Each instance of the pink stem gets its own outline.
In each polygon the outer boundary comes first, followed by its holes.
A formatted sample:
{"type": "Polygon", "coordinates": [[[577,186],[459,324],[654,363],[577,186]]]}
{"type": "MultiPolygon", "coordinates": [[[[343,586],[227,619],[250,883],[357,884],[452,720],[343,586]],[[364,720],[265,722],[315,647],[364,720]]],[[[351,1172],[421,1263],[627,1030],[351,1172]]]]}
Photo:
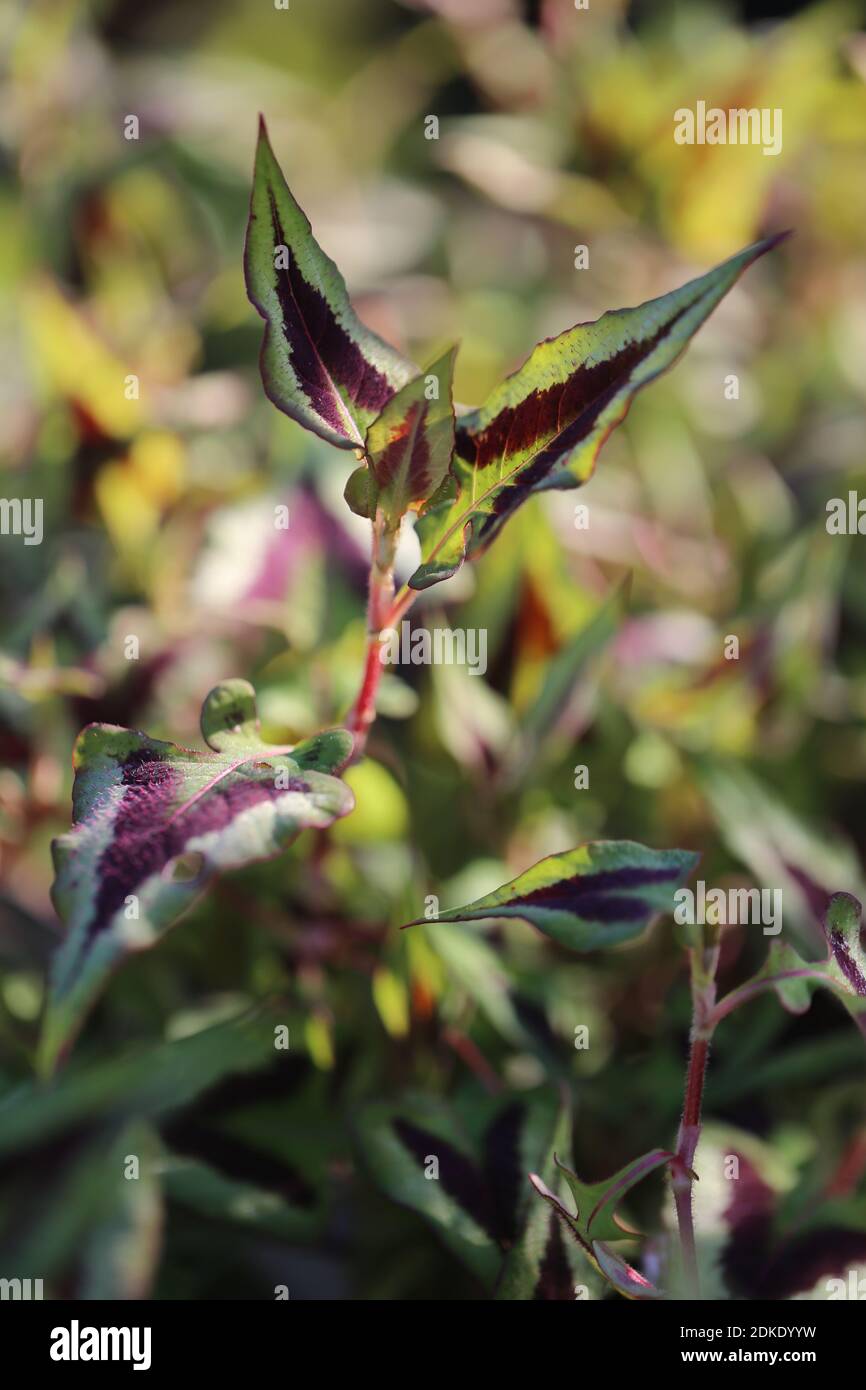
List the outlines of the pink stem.
{"type": "Polygon", "coordinates": [[[357,761],[363,754],[369,732],[376,716],[376,698],[383,669],[380,635],[383,630],[395,626],[417,597],[416,592],[406,588],[395,602],[394,592],[393,561],[396,537],[387,530],[383,517],[378,513],[373,524],[372,554],[369,581],[367,618],[367,645],[363,676],[360,689],[347,721],[347,726],[354,735],[353,761],[357,761]]]}
{"type": "Polygon", "coordinates": [[[774,987],[778,982],[788,979],[824,979],[822,972],[808,966],[801,969],[782,971],[775,975],[766,977],[762,980],[749,982],[728,993],[715,1007],[711,1016],[711,1022],[713,1027],[742,1004],[766,990],[774,987]]]}

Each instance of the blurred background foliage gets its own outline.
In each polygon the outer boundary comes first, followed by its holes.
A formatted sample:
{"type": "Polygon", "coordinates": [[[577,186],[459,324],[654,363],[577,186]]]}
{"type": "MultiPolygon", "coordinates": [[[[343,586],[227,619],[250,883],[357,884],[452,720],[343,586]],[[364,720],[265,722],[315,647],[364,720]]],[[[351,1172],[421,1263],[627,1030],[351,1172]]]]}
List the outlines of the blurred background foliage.
{"type": "MultiPolygon", "coordinates": [[[[784,887],[786,933],[814,955],[821,893],[861,889],[866,803],[866,570],[860,538],[826,534],[825,502],[866,484],[862,443],[866,372],[866,42],[857,5],[818,3],[767,19],[759,7],[596,0],[579,13],[568,0],[292,0],[286,12],[262,3],[7,2],[0,6],[0,335],[3,495],[44,498],[44,543],[2,538],[0,669],[0,1008],[2,1272],[44,1277],[57,1296],[258,1297],[473,1298],[485,1293],[485,1271],[399,1197],[368,1117],[405,1096],[474,1143],[497,1107],[567,1095],[574,1121],[571,1161],[592,1180],[675,1136],[690,1008],[684,962],[668,921],[637,948],[576,958],[518,923],[398,930],[435,893],[444,907],[470,900],[541,858],[596,836],[699,849],[708,884],[784,887]],[[71,744],[81,724],[104,719],[197,747],[199,704],[219,678],[241,674],[256,683],[267,737],[291,742],[344,717],[361,675],[367,535],[340,497],[351,462],[283,417],[263,398],[256,367],[262,325],[244,296],[241,256],[259,109],[293,190],[346,277],[362,319],[422,364],[458,338],[457,400],[473,405],[546,334],[664,292],[761,235],[790,225],[796,234],[733,290],[673,373],[638,399],[585,492],[549,494],[524,507],[482,562],[420,600],[415,620],[488,630],[488,674],[404,666],[386,677],[368,759],[349,772],[358,810],[325,838],[304,837],[280,860],[227,877],[157,949],[118,973],[55,1091],[36,1096],[30,1078],[46,966],[60,930],[50,904],[50,840],[70,823],[71,744]],[[673,111],[697,102],[783,109],[784,149],[674,144],[673,111]],[[290,1026],[291,1048],[274,1063],[273,1023],[290,1026]],[[140,1182],[122,1180],[127,1155],[141,1156],[140,1182]],[[274,531],[274,504],[290,506],[289,531],[274,531]],[[575,502],[590,505],[589,529],[575,527],[575,502]],[[723,659],[727,635],[739,636],[740,660],[723,659]],[[576,1026],[590,1026],[589,1050],[573,1047],[576,1026]],[[589,767],[590,788],[575,790],[575,765],[589,767]]],[[[844,1263],[864,1256],[862,1041],[830,999],[793,1021],[768,997],[721,1030],[710,1079],[699,1229],[710,1280],[726,1223],[712,1156],[741,1152],[798,1232],[847,1231],[844,1263]]],[[[735,1270],[739,1296],[806,1294],[841,1255],[805,1259],[735,1270]]],[[[766,943],[757,928],[726,932],[721,982],[733,985],[761,962],[766,943]]],[[[642,1230],[664,1228],[663,1186],[652,1179],[631,1205],[642,1230]]],[[[401,577],[414,568],[412,535],[401,544],[401,577]]]]}

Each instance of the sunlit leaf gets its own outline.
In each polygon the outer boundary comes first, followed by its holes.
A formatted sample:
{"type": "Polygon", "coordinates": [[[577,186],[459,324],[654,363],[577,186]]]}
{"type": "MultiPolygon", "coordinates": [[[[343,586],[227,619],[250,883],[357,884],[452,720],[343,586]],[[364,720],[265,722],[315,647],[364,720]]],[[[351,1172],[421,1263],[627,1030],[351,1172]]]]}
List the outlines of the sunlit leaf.
{"type": "Polygon", "coordinates": [[[372,519],[379,508],[382,512],[390,529],[395,529],[406,512],[421,507],[438,488],[448,472],[454,446],[454,415],[452,401],[452,383],[456,348],[452,348],[394,395],[367,431],[365,449],[368,461],[351,476],[346,491],[347,501],[356,513],[372,519]]]}
{"type": "Polygon", "coordinates": [[[353,809],[352,791],[334,775],[351,755],[352,736],[342,729],[324,732],[295,747],[272,747],[258,740],[254,691],[248,682],[233,680],[215,688],[204,703],[201,724],[212,752],[197,752],[111,725],[89,725],[79,736],[74,752],[73,829],[53,842],[55,869],[54,902],[68,932],[54,963],[42,1042],[43,1065],[50,1066],[72,1037],[109,974],[129,952],[149,948],[199,894],[216,871],[238,867],[280,852],[306,827],[324,828],[353,809]]]}
{"type": "Polygon", "coordinates": [[[624,419],[635,393],[673,365],[691,338],[750,263],[778,244],[779,236],[755,244],[682,288],[634,308],[610,311],[593,323],[581,324],[537,345],[524,364],[493,391],[483,406],[459,418],[453,471],[420,514],[418,526],[423,561],[409,582],[420,590],[451,576],[466,557],[478,556],[490,543],[513,512],[534,493],[549,487],[574,487],[586,482],[593,473],[599,450],[612,430],[624,419]]]}
{"type": "Polygon", "coordinates": [[[262,119],[259,132],[245,254],[245,268],[248,297],[267,323],[261,354],[261,371],[266,394],[278,408],[331,443],[346,448],[362,447],[367,429],[398,389],[418,374],[415,367],[359,321],[352,307],[341,273],[316,243],[308,219],[293,198],[274,155],[262,119]]]}

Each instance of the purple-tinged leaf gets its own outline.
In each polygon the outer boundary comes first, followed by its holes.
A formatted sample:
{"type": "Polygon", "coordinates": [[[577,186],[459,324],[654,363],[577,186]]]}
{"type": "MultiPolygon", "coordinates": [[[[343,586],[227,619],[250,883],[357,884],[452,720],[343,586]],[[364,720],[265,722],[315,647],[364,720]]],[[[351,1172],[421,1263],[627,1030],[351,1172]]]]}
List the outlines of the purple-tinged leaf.
{"type": "Polygon", "coordinates": [[[849,1272],[866,1261],[866,1234],[861,1201],[837,1198],[828,1192],[816,1193],[812,1176],[803,1177],[807,1205],[792,1222],[790,1212],[798,1207],[790,1193],[782,1203],[776,1190],[765,1181],[747,1154],[734,1150],[724,1155],[726,1162],[735,1156],[739,1164],[737,1180],[730,1183],[731,1198],[723,1214],[729,1237],[718,1258],[726,1285],[734,1297],[754,1300],[780,1300],[806,1294],[815,1288],[819,1297],[828,1297],[828,1278],[840,1279],[847,1297],[850,1286],[849,1272]]]}
{"type": "MultiPolygon", "coordinates": [[[[520,917],[560,943],[577,950],[589,950],[616,944],[639,936],[658,913],[673,912],[675,890],[696,865],[700,856],[684,850],[654,850],[631,841],[598,841],[544,859],[499,889],[465,906],[441,912],[436,920],[443,923],[495,918],[520,917]]],[[[418,925],[424,918],[406,925],[418,925]]]]}
{"type": "Polygon", "coordinates": [[[637,1270],[602,1242],[594,1240],[592,1248],[599,1270],[617,1291],[625,1297],[634,1300],[649,1300],[663,1298],[663,1293],[637,1270]]]}
{"type": "Polygon", "coordinates": [[[418,517],[422,562],[409,582],[420,590],[451,576],[465,558],[481,554],[514,510],[538,490],[582,485],[591,477],[600,449],[610,433],[624,419],[635,394],[676,362],[691,338],[750,263],[779,243],[778,235],[751,246],[713,270],[666,295],[633,308],[610,311],[594,323],[582,324],[537,345],[525,363],[493,391],[483,406],[459,418],[453,471],[418,517]]]}
{"type": "Polygon", "coordinates": [[[603,1280],[599,1278],[597,1266],[560,1218],[557,1210],[534,1200],[533,1188],[527,1185],[527,1167],[537,1166],[540,1175],[531,1180],[533,1185],[540,1183],[558,1201],[566,1192],[565,1180],[555,1161],[555,1152],[570,1144],[572,1116],[568,1104],[546,1110],[539,1108],[534,1122],[535,1134],[532,1144],[524,1144],[511,1167],[520,1169],[519,1176],[526,1198],[517,1236],[507,1253],[496,1291],[496,1299],[504,1301],[574,1301],[576,1285],[583,1285],[595,1295],[603,1291],[603,1280]]]}
{"type": "Polygon", "coordinates": [[[245,252],[245,272],[248,297],[267,324],[261,354],[261,371],[266,394],[278,408],[332,444],[347,448],[361,448],[367,428],[397,391],[418,373],[416,367],[361,323],[354,312],[341,273],[315,242],[309,221],[292,196],[269,142],[264,120],[260,122],[245,252]]]}
{"type": "MultiPolygon", "coordinates": [[[[362,1153],[372,1175],[390,1198],[422,1214],[449,1247],[491,1291],[501,1276],[510,1279],[508,1254],[503,1272],[503,1253],[511,1251],[532,1214],[531,1196],[524,1181],[527,1168],[547,1164],[561,1121],[557,1098],[549,1093],[526,1102],[509,1102],[499,1108],[484,1128],[471,1126],[446,1104],[426,1097],[407,1097],[398,1105],[372,1103],[359,1113],[356,1133],[362,1153]]],[[[514,1297],[530,1297],[521,1281],[522,1292],[514,1292],[514,1297]]]]}
{"type": "Polygon", "coordinates": [[[712,1020],[715,1026],[742,1004],[768,989],[774,990],[783,1006],[790,1012],[800,1014],[808,1010],[814,990],[827,987],[840,1001],[866,1037],[866,956],[860,943],[861,905],[857,898],[847,892],[838,892],[831,897],[824,916],[823,929],[829,950],[824,961],[808,962],[789,944],[775,941],[771,943],[765,963],[753,977],[721,999],[713,1011],[712,1020]]]}
{"type": "Polygon", "coordinates": [[[324,828],[353,809],[352,791],[334,775],[347,763],[354,741],[346,730],[325,731],[292,748],[267,746],[258,735],[254,690],[245,680],[230,680],[215,688],[204,702],[201,725],[211,752],[197,752],[111,725],[90,724],[80,734],[74,750],[73,829],[52,843],[55,867],[54,903],[68,931],[55,959],[41,1045],[42,1064],[49,1069],[69,1043],[107,977],[128,953],[150,947],[203,889],[216,871],[239,867],[282,851],[305,827],[324,828]]]}
{"type": "Polygon", "coordinates": [[[454,447],[454,416],[452,400],[452,384],[456,348],[452,348],[394,395],[367,431],[365,449],[368,461],[353,473],[347,485],[346,498],[353,511],[372,520],[378,508],[383,512],[389,529],[395,530],[406,511],[417,511],[438,488],[448,473],[454,447]]]}
{"type": "Polygon", "coordinates": [[[861,945],[861,930],[862,906],[857,898],[846,892],[840,892],[833,895],[827,908],[824,920],[824,928],[831,954],[828,970],[836,986],[849,995],[863,1001],[859,1008],[866,1011],[866,956],[861,945]]]}

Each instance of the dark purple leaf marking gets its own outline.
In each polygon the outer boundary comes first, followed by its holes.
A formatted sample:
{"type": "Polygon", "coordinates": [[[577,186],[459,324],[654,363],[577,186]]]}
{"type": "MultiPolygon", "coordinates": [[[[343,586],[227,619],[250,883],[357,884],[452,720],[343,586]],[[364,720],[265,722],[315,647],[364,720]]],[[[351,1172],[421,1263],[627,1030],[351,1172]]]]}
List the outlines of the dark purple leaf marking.
{"type": "MultiPolygon", "coordinates": [[[[591,434],[598,418],[623,387],[632,372],[671,331],[690,306],[685,306],[650,339],[629,344],[608,360],[580,368],[566,381],[531,393],[517,405],[507,407],[478,435],[465,428],[457,430],[457,452],[471,467],[484,469],[493,463],[531,448],[534,442],[550,432],[551,421],[556,420],[556,434],[494,499],[490,512],[476,518],[473,551],[480,553],[494,538],[504,523],[546,478],[558,461],[591,434]]],[[[605,441],[600,439],[597,453],[605,441]]],[[[624,414],[630,403],[625,403],[624,414]]]]}
{"type": "Polygon", "coordinates": [[[840,969],[857,994],[861,996],[866,996],[866,979],[858,965],[851,955],[843,934],[837,930],[833,930],[828,935],[829,943],[835,959],[840,969]]]}
{"type": "Polygon", "coordinates": [[[564,1223],[553,1210],[549,1214],[548,1236],[533,1296],[533,1301],[572,1301],[574,1297],[572,1276],[567,1257],[562,1228],[564,1223]]]}
{"type": "Polygon", "coordinates": [[[739,1154],[739,1177],[724,1216],[731,1235],[720,1259],[726,1283],[733,1293],[747,1299],[786,1299],[811,1289],[822,1276],[843,1276],[847,1269],[866,1260],[866,1233],[830,1225],[817,1227],[805,1233],[777,1234],[775,1220],[776,1196],[744,1155],[739,1154]]]}
{"type": "Polygon", "coordinates": [[[525,1107],[515,1103],[506,1107],[494,1120],[486,1132],[484,1143],[484,1170],[497,1212],[497,1228],[503,1241],[510,1245],[517,1239],[519,1203],[525,1180],[520,1153],[520,1138],[526,1115],[525,1107]]]}
{"type": "MultiPolygon", "coordinates": [[[[205,796],[174,809],[174,801],[182,779],[176,770],[166,764],[158,750],[145,749],[132,754],[123,762],[122,781],[125,791],[114,823],[112,840],[101,855],[98,866],[99,888],[96,897],[94,914],[87,931],[88,942],[107,926],[115,912],[123,907],[132,883],[138,883],[163,869],[173,858],[186,852],[190,839],[225,827],[248,808],[274,798],[274,787],[270,781],[224,780],[211,786],[205,796]]],[[[308,792],[310,786],[301,778],[290,778],[284,791],[308,792]]]]}
{"type": "Polygon", "coordinates": [[[430,452],[424,429],[428,412],[428,402],[418,400],[410,404],[402,427],[394,436],[388,446],[375,460],[374,471],[379,488],[384,491],[398,473],[405,455],[407,436],[411,439],[411,447],[408,489],[413,498],[425,496],[432,484],[429,470],[430,452]]]}
{"type": "Polygon", "coordinates": [[[490,1237],[495,1242],[501,1239],[496,1209],[489,1191],[480,1173],[471,1160],[439,1136],[423,1129],[401,1116],[393,1121],[393,1128],[404,1147],[418,1162],[422,1170],[427,1156],[436,1156],[439,1164],[439,1180],[444,1191],[457,1202],[490,1237]]]}
{"type": "Polygon", "coordinates": [[[289,266],[276,272],[275,287],[280,305],[284,336],[290,352],[292,368],[305,387],[316,412],[336,431],[346,434],[345,417],[335,396],[333,382],[342,385],[351,401],[378,414],[394,393],[385,376],[367,362],[358,346],[336,318],[325,297],[303,277],[291,248],[288,244],[273,194],[269,191],[269,198],[274,244],[287,246],[289,266]]]}
{"type": "Polygon", "coordinates": [[[293,1205],[304,1208],[313,1207],[316,1193],[298,1170],[285,1160],[252,1145],[226,1132],[191,1119],[179,1118],[162,1125],[162,1133],[170,1147],[183,1155],[203,1161],[228,1178],[272,1192],[293,1205]]]}
{"type": "Polygon", "coordinates": [[[542,436],[549,435],[554,421],[556,434],[532,463],[542,462],[544,470],[587,432],[597,416],[622,387],[632,372],[674,328],[681,317],[693,306],[686,305],[651,337],[627,344],[610,358],[590,366],[581,366],[565,381],[532,392],[516,405],[506,407],[478,434],[466,428],[457,428],[457,442],[459,455],[474,468],[485,468],[496,461],[527,450],[542,436]]]}
{"type": "Polygon", "coordinates": [[[602,921],[637,921],[652,912],[650,906],[641,898],[621,895],[608,890],[642,886],[647,884],[678,880],[681,871],[677,866],[652,869],[632,867],[600,872],[592,875],[578,875],[522,894],[511,903],[504,905],[516,909],[531,906],[553,911],[579,913],[582,917],[602,921]]]}

